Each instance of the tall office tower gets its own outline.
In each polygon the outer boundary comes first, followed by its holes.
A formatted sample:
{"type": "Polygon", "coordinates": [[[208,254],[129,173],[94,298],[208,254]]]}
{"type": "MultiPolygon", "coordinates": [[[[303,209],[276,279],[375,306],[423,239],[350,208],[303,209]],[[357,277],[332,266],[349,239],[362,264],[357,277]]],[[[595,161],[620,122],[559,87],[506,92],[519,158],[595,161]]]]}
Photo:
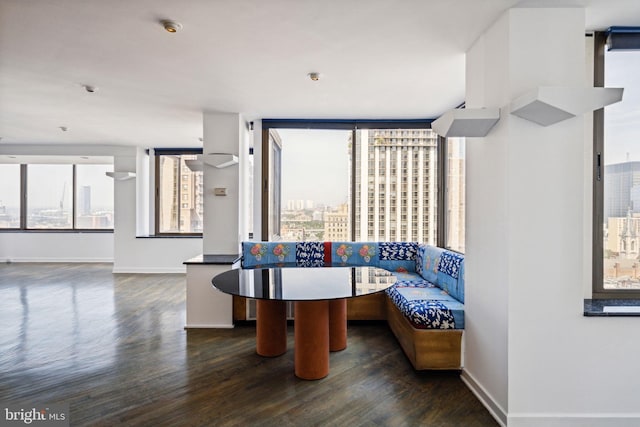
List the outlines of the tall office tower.
{"type": "Polygon", "coordinates": [[[640,186],[640,161],[634,161],[608,165],[605,166],[604,187],[604,220],[606,225],[607,218],[614,217],[626,217],[628,209],[632,209],[633,213],[640,213],[640,203],[633,204],[632,195],[638,195],[638,188],[633,188],[640,186]]]}
{"type": "Polygon", "coordinates": [[[79,192],[79,215],[91,215],[91,186],[81,186],[79,192]]]}
{"type": "Polygon", "coordinates": [[[465,201],[465,163],[466,161],[465,138],[459,138],[451,137],[446,139],[446,181],[445,216],[446,220],[445,241],[447,247],[457,251],[465,252],[465,214],[466,210],[465,201]]]}
{"type": "Polygon", "coordinates": [[[356,132],[355,204],[356,219],[355,241],[414,241],[436,244],[437,176],[437,135],[429,129],[369,129],[356,132]]]}

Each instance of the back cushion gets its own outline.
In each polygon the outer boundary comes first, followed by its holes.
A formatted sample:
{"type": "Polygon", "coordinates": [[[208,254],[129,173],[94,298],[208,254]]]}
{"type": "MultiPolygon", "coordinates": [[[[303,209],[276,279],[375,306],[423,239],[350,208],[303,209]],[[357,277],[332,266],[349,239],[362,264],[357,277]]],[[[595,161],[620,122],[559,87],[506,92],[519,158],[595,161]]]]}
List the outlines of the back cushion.
{"type": "Polygon", "coordinates": [[[295,242],[248,242],[242,242],[242,267],[246,268],[277,264],[284,264],[291,265],[295,264],[296,258],[296,246],[295,242]]]}
{"type": "Polygon", "coordinates": [[[464,303],[464,279],[459,281],[460,276],[464,274],[464,256],[455,252],[444,250],[440,258],[440,261],[438,267],[437,280],[436,284],[455,298],[464,303]]]}
{"type": "Polygon", "coordinates": [[[416,272],[416,259],[419,245],[415,242],[379,242],[378,245],[379,267],[396,272],[416,272]]]}
{"type": "Polygon", "coordinates": [[[416,272],[422,276],[426,280],[435,284],[437,281],[437,274],[441,255],[445,250],[436,246],[421,244],[419,247],[416,262],[416,272]]]}
{"type": "Polygon", "coordinates": [[[378,242],[331,242],[331,261],[332,265],[365,266],[378,266],[378,242]]]}
{"type": "Polygon", "coordinates": [[[298,242],[295,246],[295,257],[296,265],[300,267],[321,267],[325,266],[325,242],[298,242]]]}

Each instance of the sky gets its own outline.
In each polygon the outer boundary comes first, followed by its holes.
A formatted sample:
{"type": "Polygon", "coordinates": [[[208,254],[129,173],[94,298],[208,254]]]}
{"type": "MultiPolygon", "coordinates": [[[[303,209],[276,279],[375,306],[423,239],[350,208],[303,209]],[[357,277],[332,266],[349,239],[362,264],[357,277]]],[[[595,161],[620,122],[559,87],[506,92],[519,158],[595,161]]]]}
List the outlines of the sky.
{"type": "Polygon", "coordinates": [[[349,185],[349,137],[352,131],[344,130],[288,129],[277,129],[282,139],[282,202],[285,207],[288,200],[312,200],[316,203],[320,203],[335,206],[347,202],[349,185]]]}
{"type": "Polygon", "coordinates": [[[623,98],[621,102],[605,107],[605,151],[604,156],[605,164],[621,163],[627,161],[627,152],[631,161],[640,161],[640,51],[614,51],[605,53],[605,87],[624,87],[623,98]]]}

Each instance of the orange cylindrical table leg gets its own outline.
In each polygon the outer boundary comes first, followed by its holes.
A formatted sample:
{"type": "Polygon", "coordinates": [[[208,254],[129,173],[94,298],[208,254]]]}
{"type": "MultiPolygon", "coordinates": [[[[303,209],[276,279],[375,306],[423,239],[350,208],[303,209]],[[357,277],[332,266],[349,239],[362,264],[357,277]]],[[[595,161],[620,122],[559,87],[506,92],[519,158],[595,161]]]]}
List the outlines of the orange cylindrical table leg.
{"type": "Polygon", "coordinates": [[[272,357],[281,355],[285,353],[287,349],[286,301],[262,300],[256,300],[256,353],[262,356],[272,357]]]}
{"type": "Polygon", "coordinates": [[[327,300],[317,301],[296,301],[294,311],[294,361],[295,375],[301,379],[312,380],[324,378],[329,372],[329,304],[327,300]]]}
{"type": "Polygon", "coordinates": [[[329,347],[332,352],[343,350],[347,347],[347,303],[346,299],[329,300],[329,327],[330,343],[329,347]]]}

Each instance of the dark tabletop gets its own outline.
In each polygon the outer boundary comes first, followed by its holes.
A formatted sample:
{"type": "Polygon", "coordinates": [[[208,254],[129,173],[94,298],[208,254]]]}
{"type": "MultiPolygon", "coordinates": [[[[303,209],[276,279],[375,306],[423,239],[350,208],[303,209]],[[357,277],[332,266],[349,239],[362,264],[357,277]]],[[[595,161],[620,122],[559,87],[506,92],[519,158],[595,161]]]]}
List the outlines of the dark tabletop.
{"type": "Polygon", "coordinates": [[[342,298],[347,298],[380,292],[395,283],[396,277],[389,271],[373,267],[333,267],[303,268],[289,267],[287,268],[241,269],[230,270],[213,277],[212,282],[213,286],[225,293],[249,298],[294,301],[335,299],[342,298]]]}

